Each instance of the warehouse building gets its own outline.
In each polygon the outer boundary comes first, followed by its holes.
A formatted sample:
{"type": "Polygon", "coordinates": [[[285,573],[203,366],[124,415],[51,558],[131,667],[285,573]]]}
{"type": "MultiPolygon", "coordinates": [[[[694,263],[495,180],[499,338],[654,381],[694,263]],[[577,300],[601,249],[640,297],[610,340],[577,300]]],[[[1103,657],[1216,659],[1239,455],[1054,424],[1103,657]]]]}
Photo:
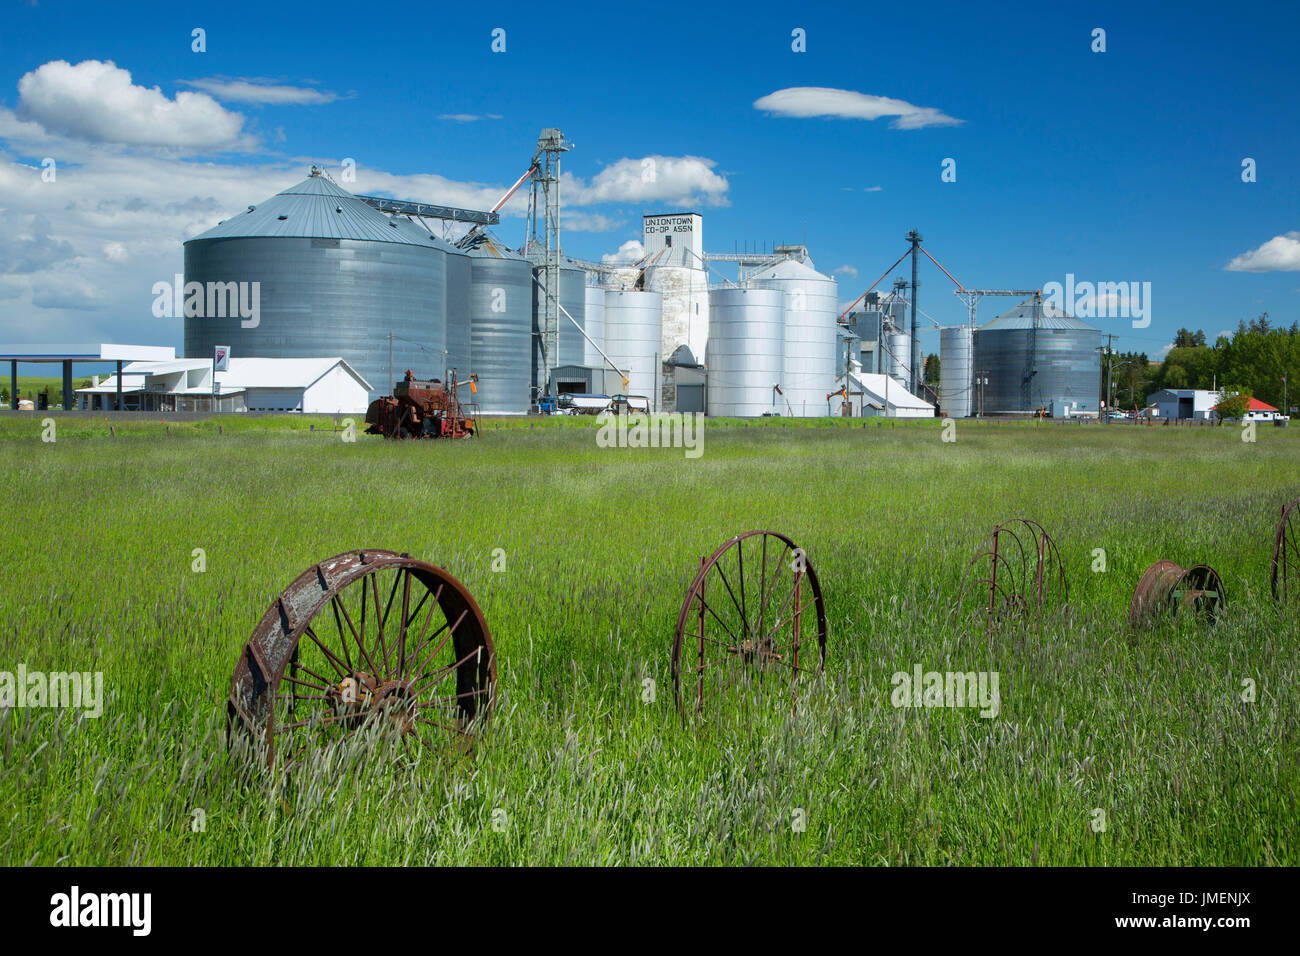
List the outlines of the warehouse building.
{"type": "Polygon", "coordinates": [[[1214,408],[1221,399],[1220,393],[1216,391],[1196,389],[1165,389],[1151,394],[1148,404],[1156,407],[1158,417],[1165,419],[1209,420],[1215,417],[1214,408]]]}
{"type": "Polygon", "coordinates": [[[214,372],[212,359],[181,359],[165,362],[132,362],[122,369],[120,392],[118,376],[96,377],[92,386],[77,390],[79,409],[108,410],[117,407],[120,394],[121,410],[158,411],[295,412],[307,414],[363,414],[367,409],[370,386],[342,357],[286,359],[262,358],[230,358],[228,370],[214,372]]]}

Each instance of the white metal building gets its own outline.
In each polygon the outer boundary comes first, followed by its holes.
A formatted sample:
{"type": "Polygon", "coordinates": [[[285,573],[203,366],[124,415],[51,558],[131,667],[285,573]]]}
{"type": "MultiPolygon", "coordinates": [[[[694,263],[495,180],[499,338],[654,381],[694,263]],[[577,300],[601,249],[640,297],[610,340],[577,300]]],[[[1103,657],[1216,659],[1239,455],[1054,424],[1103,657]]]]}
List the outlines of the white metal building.
{"type": "MultiPolygon", "coordinates": [[[[200,411],[217,410],[238,412],[365,413],[370,386],[343,358],[230,358],[229,370],[216,372],[214,385],[212,360],[204,358],[177,359],[165,362],[132,362],[122,370],[122,398],[124,409],[158,411],[200,411]]],[[[111,375],[88,388],[78,389],[79,407],[89,409],[111,409],[118,393],[117,376],[111,375]]]]}
{"type": "Polygon", "coordinates": [[[1221,399],[1218,391],[1194,389],[1164,389],[1151,395],[1147,404],[1156,406],[1158,417],[1174,419],[1192,419],[1205,420],[1215,417],[1213,410],[1221,399]]]}

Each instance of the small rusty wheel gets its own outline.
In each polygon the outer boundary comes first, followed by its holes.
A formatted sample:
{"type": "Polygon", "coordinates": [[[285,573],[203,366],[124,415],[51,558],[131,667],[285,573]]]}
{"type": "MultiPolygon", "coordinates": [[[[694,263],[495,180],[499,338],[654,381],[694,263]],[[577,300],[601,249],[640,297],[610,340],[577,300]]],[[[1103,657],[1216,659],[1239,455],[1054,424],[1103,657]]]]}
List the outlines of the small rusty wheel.
{"type": "Polygon", "coordinates": [[[1284,603],[1300,598],[1300,506],[1300,497],[1283,506],[1276,532],[1271,567],[1271,588],[1275,600],[1284,603]]]}
{"type": "Polygon", "coordinates": [[[957,606],[958,614],[969,594],[978,594],[985,608],[986,624],[990,625],[1009,616],[1035,616],[1045,609],[1063,606],[1068,597],[1068,585],[1059,551],[1051,537],[1039,523],[1031,519],[1018,518],[995,526],[968,566],[964,575],[957,606]]]}
{"type": "Polygon", "coordinates": [[[806,554],[782,533],[757,530],[735,536],[702,561],[680,610],[672,650],[672,674],[675,698],[680,708],[702,714],[706,703],[723,704],[741,688],[766,675],[792,684],[800,673],[819,670],[824,665],[827,631],[823,600],[816,573],[806,554]],[[810,608],[816,613],[811,620],[806,613],[810,608]]]}
{"type": "Polygon", "coordinates": [[[446,570],[395,552],[379,549],[345,552],[308,569],[272,602],[243,649],[232,680],[227,709],[227,738],[239,729],[264,739],[270,765],[279,751],[290,766],[310,747],[327,745],[368,731],[391,732],[409,756],[419,745],[438,751],[436,740],[450,738],[462,744],[492,708],[496,674],[493,646],[483,614],[467,590],[446,570]]]}
{"type": "Polygon", "coordinates": [[[1188,608],[1197,616],[1213,620],[1226,602],[1226,593],[1218,574],[1209,565],[1197,565],[1185,570],[1171,560],[1160,560],[1151,565],[1143,574],[1135,590],[1128,616],[1129,625],[1139,625],[1165,611],[1176,613],[1188,608]]]}

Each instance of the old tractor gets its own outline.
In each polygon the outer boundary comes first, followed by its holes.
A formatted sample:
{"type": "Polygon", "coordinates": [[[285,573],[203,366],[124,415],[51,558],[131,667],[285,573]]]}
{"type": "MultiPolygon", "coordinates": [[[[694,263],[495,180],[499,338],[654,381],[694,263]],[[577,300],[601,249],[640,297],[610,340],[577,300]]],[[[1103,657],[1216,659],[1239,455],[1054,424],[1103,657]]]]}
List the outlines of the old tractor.
{"type": "Polygon", "coordinates": [[[476,429],[476,404],[461,401],[458,390],[466,384],[475,393],[477,377],[472,375],[464,382],[459,381],[453,368],[448,384],[436,379],[429,381],[416,380],[411,370],[406,371],[404,379],[394,384],[394,394],[373,401],[366,412],[367,433],[397,439],[442,438],[461,438],[474,436],[476,429]]]}

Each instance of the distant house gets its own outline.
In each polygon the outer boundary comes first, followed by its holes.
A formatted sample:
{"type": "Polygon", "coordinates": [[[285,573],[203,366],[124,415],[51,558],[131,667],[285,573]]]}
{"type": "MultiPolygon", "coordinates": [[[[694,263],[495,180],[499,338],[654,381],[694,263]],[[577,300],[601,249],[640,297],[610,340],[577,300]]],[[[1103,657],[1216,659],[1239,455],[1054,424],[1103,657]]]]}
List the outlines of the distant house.
{"type": "Polygon", "coordinates": [[[1279,409],[1250,396],[1247,408],[1241,418],[1242,421],[1272,421],[1284,417],[1279,409]]]}
{"type": "Polygon", "coordinates": [[[1165,419],[1182,419],[1207,420],[1214,417],[1214,408],[1221,400],[1220,393],[1216,391],[1195,389],[1166,389],[1153,393],[1147,403],[1156,408],[1158,417],[1165,419]]]}
{"type": "MultiPolygon", "coordinates": [[[[230,358],[228,370],[215,372],[215,390],[212,359],[192,358],[161,362],[133,362],[123,367],[121,396],[124,409],[148,411],[204,411],[215,410],[237,412],[363,413],[368,407],[369,385],[343,358],[230,358]]],[[[112,410],[119,391],[115,374],[103,379],[96,378],[92,386],[77,390],[79,408],[112,410]]]]}

